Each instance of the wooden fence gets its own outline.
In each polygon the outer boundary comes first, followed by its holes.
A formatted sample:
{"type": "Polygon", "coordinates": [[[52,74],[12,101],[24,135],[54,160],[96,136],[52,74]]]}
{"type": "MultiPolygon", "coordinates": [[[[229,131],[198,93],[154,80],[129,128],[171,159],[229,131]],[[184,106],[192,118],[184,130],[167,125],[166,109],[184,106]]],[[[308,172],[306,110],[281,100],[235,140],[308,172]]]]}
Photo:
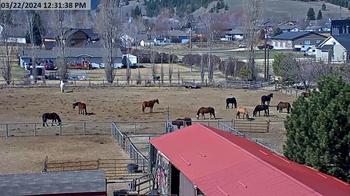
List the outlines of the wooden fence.
{"type": "Polygon", "coordinates": [[[42,123],[0,123],[0,137],[4,137],[6,138],[13,137],[36,136],[50,136],[57,135],[61,136],[76,135],[108,135],[109,133],[110,122],[89,122],[85,121],[81,122],[65,122],[58,126],[52,126],[48,121],[49,127],[43,127],[42,123]]]}
{"type": "Polygon", "coordinates": [[[107,180],[111,180],[116,181],[118,180],[131,182],[134,178],[140,177],[146,175],[140,170],[135,173],[129,173],[127,168],[129,164],[133,163],[133,160],[129,159],[99,159],[95,160],[73,161],[50,161],[46,156],[44,163],[43,172],[49,172],[70,171],[93,170],[99,170],[104,172],[107,180]]]}

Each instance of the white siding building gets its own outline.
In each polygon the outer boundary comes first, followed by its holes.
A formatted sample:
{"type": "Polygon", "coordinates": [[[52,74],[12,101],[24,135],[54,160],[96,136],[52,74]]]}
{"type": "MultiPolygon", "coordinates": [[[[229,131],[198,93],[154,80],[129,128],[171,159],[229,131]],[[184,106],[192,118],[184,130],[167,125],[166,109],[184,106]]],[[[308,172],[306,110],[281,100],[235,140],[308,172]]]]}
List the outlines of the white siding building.
{"type": "Polygon", "coordinates": [[[350,35],[338,35],[336,36],[331,36],[324,41],[320,44],[319,45],[316,50],[316,60],[320,62],[327,63],[341,64],[348,63],[350,62],[350,35]]]}

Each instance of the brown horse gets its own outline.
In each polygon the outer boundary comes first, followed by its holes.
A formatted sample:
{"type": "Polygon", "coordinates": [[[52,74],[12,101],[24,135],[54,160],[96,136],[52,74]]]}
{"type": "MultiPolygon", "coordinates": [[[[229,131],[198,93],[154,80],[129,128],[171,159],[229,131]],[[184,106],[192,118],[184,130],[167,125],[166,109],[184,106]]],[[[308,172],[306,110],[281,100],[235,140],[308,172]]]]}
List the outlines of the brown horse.
{"type": "Polygon", "coordinates": [[[75,109],[75,107],[78,107],[79,111],[79,114],[87,115],[87,113],[86,104],[82,102],[77,102],[73,103],[73,109],[75,109]]]}
{"type": "Polygon", "coordinates": [[[249,120],[248,109],[244,107],[238,107],[237,110],[236,119],[237,117],[240,118],[240,114],[243,114],[243,120],[246,116],[247,120],[248,118],[249,120]]]}
{"type": "Polygon", "coordinates": [[[277,110],[280,112],[282,112],[283,108],[287,108],[287,113],[290,113],[291,105],[289,102],[279,102],[279,104],[277,106],[277,110]]]}
{"type": "Polygon", "coordinates": [[[146,107],[150,107],[150,113],[154,112],[153,111],[153,108],[155,103],[159,104],[159,100],[157,99],[153,99],[155,100],[148,101],[144,101],[142,104],[142,111],[145,112],[145,109],[146,107]]]}
{"type": "Polygon", "coordinates": [[[178,118],[174,121],[172,121],[172,125],[176,125],[179,130],[181,127],[182,126],[186,126],[184,125],[188,126],[192,125],[192,120],[193,119],[186,117],[182,119],[180,118],[178,118]]]}
{"type": "Polygon", "coordinates": [[[197,115],[197,119],[199,119],[199,114],[201,114],[204,120],[205,118],[205,113],[209,113],[210,115],[210,120],[213,115],[214,119],[216,118],[215,115],[215,109],[212,107],[202,107],[198,110],[197,115]]]}

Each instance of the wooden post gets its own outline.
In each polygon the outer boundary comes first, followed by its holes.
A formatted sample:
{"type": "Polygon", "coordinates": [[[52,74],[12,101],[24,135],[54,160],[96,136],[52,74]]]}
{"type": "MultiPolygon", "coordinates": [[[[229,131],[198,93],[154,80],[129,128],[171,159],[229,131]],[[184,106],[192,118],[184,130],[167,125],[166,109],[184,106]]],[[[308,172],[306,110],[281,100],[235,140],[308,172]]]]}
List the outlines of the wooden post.
{"type": "Polygon", "coordinates": [[[91,87],[91,80],[89,78],[89,87],[91,87]]]}
{"type": "Polygon", "coordinates": [[[36,123],[34,123],[34,127],[33,128],[34,132],[34,136],[36,136],[36,123]]]}
{"type": "Polygon", "coordinates": [[[85,136],[86,134],[86,122],[83,122],[83,130],[85,136]]]}
{"type": "Polygon", "coordinates": [[[60,123],[59,128],[59,134],[61,137],[62,133],[62,125],[60,123]]]}
{"type": "Polygon", "coordinates": [[[270,126],[270,122],[272,121],[268,120],[267,123],[267,133],[269,133],[270,126]]]}
{"type": "Polygon", "coordinates": [[[9,125],[7,123],[6,126],[6,140],[9,136],[9,127],[8,129],[9,125]]]}
{"type": "Polygon", "coordinates": [[[136,132],[136,128],[137,126],[135,122],[134,127],[134,135],[136,132]]]}
{"type": "Polygon", "coordinates": [[[206,86],[205,84],[206,88],[208,85],[207,78],[205,81],[206,86]]]}

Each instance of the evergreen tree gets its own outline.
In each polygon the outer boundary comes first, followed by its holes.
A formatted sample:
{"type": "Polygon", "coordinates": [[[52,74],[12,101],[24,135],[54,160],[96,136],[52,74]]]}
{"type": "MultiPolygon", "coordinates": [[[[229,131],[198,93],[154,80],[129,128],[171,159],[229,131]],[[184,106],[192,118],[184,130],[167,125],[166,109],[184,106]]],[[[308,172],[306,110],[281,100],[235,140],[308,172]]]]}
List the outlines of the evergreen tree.
{"type": "Polygon", "coordinates": [[[337,177],[348,182],[350,182],[350,118],[350,84],[345,82],[341,77],[332,76],[324,78],[318,82],[319,92],[312,92],[310,98],[300,97],[293,103],[293,109],[290,116],[288,116],[285,125],[287,132],[287,140],[284,146],[284,155],[290,159],[299,163],[309,165],[324,172],[337,177]]]}
{"type": "Polygon", "coordinates": [[[272,64],[274,74],[278,76],[282,75],[281,74],[281,69],[282,63],[284,59],[287,56],[283,53],[278,53],[274,55],[274,60],[272,64]]]}
{"type": "MultiPolygon", "coordinates": [[[[34,40],[33,40],[35,45],[41,45],[42,41],[42,34],[44,33],[44,29],[41,20],[40,15],[38,13],[34,13],[32,18],[33,22],[33,30],[34,40]]],[[[26,39],[27,43],[31,43],[33,41],[31,40],[30,39],[30,32],[27,32],[26,35],[26,39]]]]}
{"type": "Polygon", "coordinates": [[[317,16],[317,20],[321,20],[323,18],[322,14],[322,11],[320,9],[317,16]]]}
{"type": "Polygon", "coordinates": [[[307,19],[310,20],[315,20],[315,12],[313,8],[309,8],[308,12],[307,13],[307,19]]]}
{"type": "Polygon", "coordinates": [[[326,11],[326,4],[324,2],[322,5],[322,9],[321,7],[322,11],[326,11]]]}

